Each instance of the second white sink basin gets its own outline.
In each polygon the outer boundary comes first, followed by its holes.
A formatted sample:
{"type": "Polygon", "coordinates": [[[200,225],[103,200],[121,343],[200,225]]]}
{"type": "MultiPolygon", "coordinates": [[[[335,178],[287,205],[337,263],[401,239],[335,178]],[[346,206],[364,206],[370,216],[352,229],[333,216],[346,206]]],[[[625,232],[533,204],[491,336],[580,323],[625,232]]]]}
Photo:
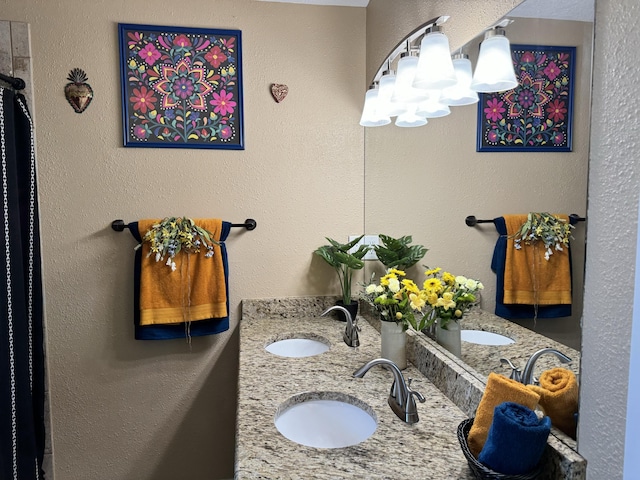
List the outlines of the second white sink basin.
{"type": "Polygon", "coordinates": [[[283,403],[278,409],[275,416],[275,426],[282,435],[292,441],[306,446],[320,448],[341,448],[358,444],[370,437],[375,431],[377,427],[377,421],[374,413],[370,407],[354,397],[334,392],[311,392],[294,396],[283,403]]]}
{"type": "Polygon", "coordinates": [[[478,330],[461,330],[461,337],[462,341],[483,345],[496,346],[513,344],[515,341],[508,337],[496,333],[478,330]]]}
{"type": "Polygon", "coordinates": [[[279,356],[286,357],[297,358],[313,356],[321,354],[329,350],[330,344],[328,340],[319,336],[304,334],[292,334],[292,338],[284,338],[268,344],[265,348],[268,352],[279,356]]]}

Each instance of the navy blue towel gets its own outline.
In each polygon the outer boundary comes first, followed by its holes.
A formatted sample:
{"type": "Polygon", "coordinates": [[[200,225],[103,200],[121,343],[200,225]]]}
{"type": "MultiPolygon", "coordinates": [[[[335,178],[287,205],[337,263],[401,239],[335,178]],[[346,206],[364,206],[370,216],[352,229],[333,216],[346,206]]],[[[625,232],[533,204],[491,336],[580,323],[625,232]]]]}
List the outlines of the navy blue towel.
{"type": "MultiPolygon", "coordinates": [[[[527,319],[536,317],[536,308],[534,305],[512,304],[504,304],[504,276],[507,246],[507,231],[504,217],[498,217],[493,220],[499,236],[494,249],[491,266],[492,270],[496,273],[497,280],[496,287],[496,301],[495,314],[506,319],[527,319]]],[[[537,308],[537,318],[555,318],[572,316],[571,304],[562,304],[560,305],[539,305],[537,308]]],[[[571,269],[571,255],[569,249],[569,264],[571,269]]],[[[573,218],[569,221],[573,222],[573,218]]]]}
{"type": "MultiPolygon", "coordinates": [[[[162,325],[158,324],[148,325],[140,325],[140,274],[142,249],[137,249],[135,253],[134,274],[134,327],[136,340],[158,340],[182,338],[183,339],[187,337],[186,327],[184,323],[162,325]]],[[[215,318],[190,322],[188,335],[192,337],[210,335],[220,333],[229,329],[229,316],[221,318],[215,318]]],[[[226,288],[227,312],[229,312],[229,291],[227,250],[224,242],[230,233],[231,223],[223,221],[220,237],[220,245],[222,256],[226,288]]],[[[127,225],[131,233],[138,242],[142,242],[142,236],[138,229],[138,222],[132,222],[127,225]]]]}
{"type": "Polygon", "coordinates": [[[495,407],[493,419],[486,441],[477,460],[495,472],[512,475],[524,474],[533,470],[539,463],[546,446],[551,426],[551,419],[546,416],[539,420],[534,411],[522,405],[512,402],[504,402],[495,407]]]}

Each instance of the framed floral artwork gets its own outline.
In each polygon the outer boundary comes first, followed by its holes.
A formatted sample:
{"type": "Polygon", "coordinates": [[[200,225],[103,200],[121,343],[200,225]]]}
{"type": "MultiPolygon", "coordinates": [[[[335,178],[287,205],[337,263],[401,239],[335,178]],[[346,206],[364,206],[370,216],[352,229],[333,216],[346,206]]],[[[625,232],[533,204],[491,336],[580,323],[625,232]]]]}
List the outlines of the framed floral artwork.
{"type": "Polygon", "coordinates": [[[241,47],[241,32],[237,30],[226,30],[119,24],[119,35],[122,91],[124,146],[129,147],[151,147],[244,149],[241,47]]]}
{"type": "Polygon", "coordinates": [[[566,152],[572,150],[572,134],[573,112],[575,47],[524,45],[512,45],[511,47],[516,76],[519,84],[515,89],[502,92],[479,94],[478,111],[477,151],[505,151],[566,152]]]}

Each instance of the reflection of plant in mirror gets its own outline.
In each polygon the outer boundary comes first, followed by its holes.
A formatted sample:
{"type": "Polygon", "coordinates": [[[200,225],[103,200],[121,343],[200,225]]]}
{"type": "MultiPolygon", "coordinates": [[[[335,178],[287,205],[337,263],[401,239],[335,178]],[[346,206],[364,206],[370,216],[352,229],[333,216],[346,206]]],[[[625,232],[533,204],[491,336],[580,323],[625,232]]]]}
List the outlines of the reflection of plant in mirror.
{"type": "Polygon", "coordinates": [[[379,237],[383,245],[376,245],[373,247],[378,258],[387,269],[395,268],[399,270],[405,270],[415,264],[424,257],[428,249],[421,245],[410,245],[412,241],[412,236],[404,236],[397,239],[389,236],[380,234],[379,237]]]}
{"type": "Polygon", "coordinates": [[[364,263],[362,259],[370,249],[370,245],[361,245],[354,251],[349,252],[363,239],[363,235],[345,244],[340,243],[327,237],[326,239],[330,242],[330,245],[323,245],[313,252],[321,257],[336,270],[341,285],[342,299],[345,306],[351,304],[351,286],[353,270],[358,270],[364,268],[364,263]]]}
{"type": "Polygon", "coordinates": [[[423,285],[427,304],[430,310],[426,315],[428,319],[427,326],[433,325],[440,318],[440,327],[446,329],[449,322],[460,320],[468,309],[477,302],[476,292],[484,288],[481,282],[462,276],[455,276],[448,272],[441,272],[441,268],[428,269],[425,273],[427,277],[423,285]]]}
{"type": "Polygon", "coordinates": [[[521,250],[523,241],[526,245],[530,245],[538,241],[543,241],[545,248],[545,259],[548,261],[554,250],[563,251],[564,247],[568,246],[571,235],[571,230],[575,227],[565,220],[554,215],[544,212],[532,212],[528,214],[527,219],[520,228],[513,236],[515,249],[521,250]]]}

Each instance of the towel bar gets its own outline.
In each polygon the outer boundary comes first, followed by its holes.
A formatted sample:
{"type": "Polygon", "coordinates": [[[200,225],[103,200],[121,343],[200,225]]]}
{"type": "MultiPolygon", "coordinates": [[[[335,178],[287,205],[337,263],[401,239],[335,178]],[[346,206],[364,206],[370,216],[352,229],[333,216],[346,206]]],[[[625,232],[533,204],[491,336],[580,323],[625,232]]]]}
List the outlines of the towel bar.
{"type": "MultiPolygon", "coordinates": [[[[478,219],[474,216],[466,216],[465,222],[467,226],[472,227],[477,224],[484,223],[494,223],[494,220],[483,219],[478,219]]],[[[570,214],[569,217],[572,223],[580,222],[582,221],[586,221],[586,218],[580,216],[576,214],[570,214]]]]}
{"type": "MultiPolygon", "coordinates": [[[[242,227],[246,228],[246,230],[250,231],[255,229],[258,223],[253,219],[246,219],[244,223],[238,224],[231,224],[231,227],[242,227]]],[[[119,219],[112,222],[111,226],[114,231],[122,232],[125,229],[130,227],[126,224],[123,220],[119,219]]]]}
{"type": "Polygon", "coordinates": [[[16,90],[21,90],[25,89],[26,86],[25,81],[20,78],[10,76],[0,73],[0,80],[1,80],[9,84],[10,86],[16,90]]]}

